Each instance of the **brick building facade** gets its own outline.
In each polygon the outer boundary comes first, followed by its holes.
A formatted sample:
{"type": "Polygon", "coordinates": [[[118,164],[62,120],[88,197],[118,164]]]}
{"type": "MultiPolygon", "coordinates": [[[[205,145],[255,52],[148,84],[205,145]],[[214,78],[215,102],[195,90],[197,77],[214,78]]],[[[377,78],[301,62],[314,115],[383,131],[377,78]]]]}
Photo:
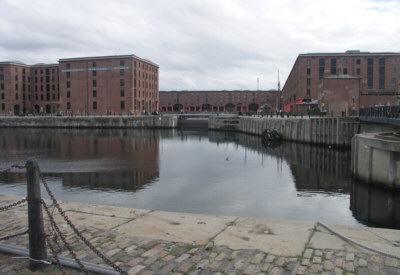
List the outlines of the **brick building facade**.
{"type": "Polygon", "coordinates": [[[358,113],[360,102],[360,86],[361,78],[348,75],[332,75],[321,79],[319,91],[318,105],[322,111],[332,116],[344,115],[357,115],[358,113]]]}
{"type": "Polygon", "coordinates": [[[127,55],[125,56],[113,56],[61,59],[59,60],[60,74],[60,86],[61,94],[60,107],[63,112],[84,113],[126,113],[137,114],[144,110],[150,112],[157,110],[159,100],[158,91],[158,66],[150,61],[138,58],[133,55],[127,55]]]}
{"type": "Polygon", "coordinates": [[[44,113],[56,113],[59,109],[60,94],[59,85],[59,71],[58,64],[38,64],[30,67],[31,74],[30,93],[30,102],[28,102],[32,105],[28,108],[29,112],[44,113]]]}
{"type": "MultiPolygon", "coordinates": [[[[317,100],[321,98],[321,84],[325,77],[334,76],[350,76],[360,78],[359,89],[360,98],[357,107],[368,107],[376,105],[394,105],[399,103],[398,97],[400,93],[400,53],[377,53],[354,51],[347,51],[343,53],[318,53],[300,54],[297,58],[288,78],[282,90],[282,104],[284,108],[299,99],[306,101],[317,100]]],[[[349,98],[338,94],[347,92],[340,88],[343,82],[343,77],[339,77],[334,80],[330,78],[329,85],[338,97],[349,98]],[[339,86],[334,88],[335,83],[339,86]]]]}
{"type": "Polygon", "coordinates": [[[31,98],[30,92],[31,88],[31,74],[30,67],[20,62],[0,62],[0,102],[1,106],[0,109],[0,113],[5,114],[10,114],[24,112],[30,108],[31,104],[30,102],[31,98]]]}
{"type": "Polygon", "coordinates": [[[222,91],[160,91],[160,110],[164,112],[178,112],[182,111],[187,112],[199,112],[203,111],[216,112],[255,112],[267,104],[267,106],[275,113],[278,102],[278,91],[274,90],[241,91],[237,90],[232,90],[230,91],[224,90],[222,91]]]}
{"type": "Polygon", "coordinates": [[[144,110],[150,112],[157,110],[159,105],[158,82],[158,65],[148,60],[140,58],[134,55],[120,55],[116,56],[86,57],[78,58],[60,59],[58,64],[38,64],[30,66],[19,62],[0,62],[0,114],[43,113],[84,114],[103,114],[107,113],[118,114],[137,114],[144,110]]]}

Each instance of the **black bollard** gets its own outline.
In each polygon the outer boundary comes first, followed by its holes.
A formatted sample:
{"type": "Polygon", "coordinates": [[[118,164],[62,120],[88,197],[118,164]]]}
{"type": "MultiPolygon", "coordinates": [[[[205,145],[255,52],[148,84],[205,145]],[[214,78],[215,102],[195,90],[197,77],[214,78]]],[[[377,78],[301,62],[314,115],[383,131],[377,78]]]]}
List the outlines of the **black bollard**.
{"type": "Polygon", "coordinates": [[[40,181],[38,165],[36,158],[32,158],[27,160],[26,164],[27,174],[26,172],[27,180],[28,214],[29,236],[29,247],[30,267],[31,271],[35,271],[41,269],[45,264],[40,260],[47,260],[47,255],[45,243],[45,237],[43,219],[41,204],[40,181]]]}

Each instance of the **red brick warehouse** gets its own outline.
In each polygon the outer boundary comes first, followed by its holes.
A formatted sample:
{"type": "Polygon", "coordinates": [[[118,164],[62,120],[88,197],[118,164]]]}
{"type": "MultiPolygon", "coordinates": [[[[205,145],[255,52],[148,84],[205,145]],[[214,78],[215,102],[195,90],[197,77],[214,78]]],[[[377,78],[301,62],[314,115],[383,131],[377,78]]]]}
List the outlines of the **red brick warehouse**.
{"type": "Polygon", "coordinates": [[[342,53],[316,53],[300,54],[297,58],[282,91],[284,110],[290,112],[291,105],[305,101],[318,101],[321,109],[325,108],[328,113],[336,114],[343,111],[347,114],[352,114],[357,113],[359,108],[377,105],[392,105],[399,104],[400,84],[400,53],[388,52],[363,52],[356,50],[342,53]],[[329,104],[328,99],[336,100],[333,104],[329,104]],[[359,91],[355,94],[355,90],[359,91]]]}
{"type": "Polygon", "coordinates": [[[135,55],[122,55],[118,56],[86,57],[63,59],[59,59],[60,73],[60,86],[61,94],[60,107],[62,112],[73,113],[88,113],[137,114],[144,110],[150,112],[157,110],[159,100],[158,89],[158,66],[150,61],[136,57],[135,55]]]}
{"type": "Polygon", "coordinates": [[[20,62],[0,62],[0,94],[1,92],[0,101],[1,104],[0,111],[1,114],[18,114],[21,112],[25,112],[31,109],[31,70],[29,66],[20,62]]]}
{"type": "Polygon", "coordinates": [[[103,114],[107,113],[118,114],[137,114],[144,110],[150,112],[157,110],[159,105],[159,99],[158,88],[159,84],[158,65],[146,59],[142,59],[134,55],[121,55],[117,56],[88,57],[60,59],[58,64],[45,64],[27,65],[20,62],[0,62],[0,114],[42,113],[83,114],[103,114]]]}
{"type": "Polygon", "coordinates": [[[278,104],[278,90],[258,90],[254,91],[244,90],[232,90],[214,91],[210,91],[160,91],[160,110],[166,112],[178,112],[182,111],[189,112],[202,112],[206,111],[213,112],[255,112],[264,106],[268,106],[274,113],[278,104]]]}

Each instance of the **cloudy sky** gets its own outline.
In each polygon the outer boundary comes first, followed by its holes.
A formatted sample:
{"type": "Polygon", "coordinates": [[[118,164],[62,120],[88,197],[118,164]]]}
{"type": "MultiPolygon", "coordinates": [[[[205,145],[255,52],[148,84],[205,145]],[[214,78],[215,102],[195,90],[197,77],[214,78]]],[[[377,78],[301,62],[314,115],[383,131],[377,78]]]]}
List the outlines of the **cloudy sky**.
{"type": "Polygon", "coordinates": [[[18,60],[27,64],[44,63],[55,63],[61,58],[90,56],[132,54],[149,59],[160,66],[160,90],[257,89],[257,77],[260,89],[276,89],[279,69],[282,87],[298,54],[313,52],[343,52],[349,49],[376,52],[400,52],[400,1],[344,0],[177,0],[35,0],[0,0],[0,61],[18,60]]]}

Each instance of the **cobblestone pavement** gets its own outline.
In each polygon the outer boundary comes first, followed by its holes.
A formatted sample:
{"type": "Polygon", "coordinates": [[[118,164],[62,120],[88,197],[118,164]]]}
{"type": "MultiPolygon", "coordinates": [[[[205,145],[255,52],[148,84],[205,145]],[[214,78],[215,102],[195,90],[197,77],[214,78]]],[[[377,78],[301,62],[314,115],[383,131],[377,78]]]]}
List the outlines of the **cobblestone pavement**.
{"type": "MultiPolygon", "coordinates": [[[[92,232],[95,237],[91,240],[109,257],[130,274],[239,274],[400,274],[400,268],[398,260],[383,256],[358,252],[357,253],[331,250],[316,250],[307,247],[301,257],[282,257],[264,253],[256,250],[233,250],[223,246],[213,246],[211,242],[204,246],[194,246],[182,243],[170,243],[162,241],[135,238],[127,240],[105,232],[92,232]]],[[[0,274],[29,274],[28,261],[12,259],[12,255],[0,254],[0,274]]],[[[81,260],[106,266],[100,259],[77,243],[74,248],[81,260]]],[[[62,274],[58,270],[56,264],[43,270],[45,274],[62,274]]],[[[9,244],[20,246],[28,241],[19,239],[7,242],[9,244]]],[[[67,269],[67,274],[78,274],[81,272],[71,269],[67,269]]],[[[69,256],[67,252],[63,252],[62,256],[69,256]]]]}
{"type": "MultiPolygon", "coordinates": [[[[400,261],[389,257],[370,253],[353,247],[353,251],[329,249],[314,249],[310,240],[305,246],[301,256],[295,257],[274,255],[273,253],[266,253],[256,249],[232,249],[226,246],[216,246],[212,240],[203,245],[192,244],[127,236],[123,234],[118,234],[112,230],[98,228],[88,226],[79,229],[84,235],[97,248],[129,274],[268,274],[400,274],[400,261]]],[[[23,218],[24,207],[17,207],[16,209],[5,211],[0,211],[0,238],[12,233],[26,229],[26,218],[23,218]]],[[[61,229],[80,259],[84,261],[107,267],[107,265],[80,241],[63,225],[61,229]]],[[[13,255],[0,253],[0,274],[43,274],[38,272],[34,273],[28,270],[28,260],[12,259],[13,255]]],[[[14,238],[0,241],[0,244],[6,244],[21,248],[28,248],[28,235],[23,235],[14,238]]],[[[61,274],[56,265],[52,265],[43,270],[44,274],[61,274]]],[[[72,269],[66,269],[66,274],[81,274],[82,272],[72,269]]],[[[65,248],[60,254],[64,257],[71,257],[65,248]]]]}

